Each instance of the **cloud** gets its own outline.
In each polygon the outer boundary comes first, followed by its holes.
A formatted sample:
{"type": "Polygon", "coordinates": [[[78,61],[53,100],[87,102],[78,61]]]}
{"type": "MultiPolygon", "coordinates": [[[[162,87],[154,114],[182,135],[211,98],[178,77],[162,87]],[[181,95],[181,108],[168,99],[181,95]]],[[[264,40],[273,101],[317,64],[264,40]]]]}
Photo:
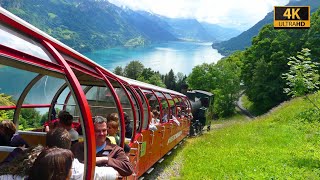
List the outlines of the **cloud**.
{"type": "Polygon", "coordinates": [[[273,10],[273,6],[286,5],[290,0],[196,0],[160,0],[108,0],[112,3],[118,6],[124,6],[130,8],[134,10],[144,10],[153,13],[162,15],[173,18],[194,18],[198,20],[221,25],[227,27],[235,27],[242,30],[247,29],[259,21],[264,18],[267,13],[273,10]]]}

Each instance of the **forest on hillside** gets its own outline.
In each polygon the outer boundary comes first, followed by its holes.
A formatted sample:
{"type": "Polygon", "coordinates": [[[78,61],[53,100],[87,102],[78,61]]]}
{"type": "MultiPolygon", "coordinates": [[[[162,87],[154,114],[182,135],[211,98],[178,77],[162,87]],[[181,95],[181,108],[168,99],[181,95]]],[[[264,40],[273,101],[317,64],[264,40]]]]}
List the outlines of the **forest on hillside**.
{"type": "MultiPolygon", "coordinates": [[[[219,117],[226,117],[234,114],[237,101],[242,94],[246,95],[248,99],[252,104],[252,112],[257,115],[262,114],[291,97],[283,90],[289,86],[286,78],[284,78],[284,74],[288,73],[290,69],[289,62],[291,58],[296,56],[299,58],[301,55],[300,51],[306,48],[310,50],[310,57],[304,57],[315,63],[320,62],[320,48],[318,44],[320,41],[319,28],[320,30],[320,9],[311,15],[311,29],[298,29],[284,30],[274,29],[272,24],[265,25],[260,31],[258,35],[253,38],[251,46],[243,51],[238,51],[222,59],[216,63],[198,65],[194,67],[191,73],[187,78],[177,72],[178,77],[172,70],[167,75],[162,75],[149,69],[144,69],[142,66],[139,73],[135,75],[128,73],[128,68],[117,67],[114,73],[156,85],[179,91],[181,84],[187,83],[190,89],[198,89],[208,91],[214,93],[214,101],[211,107],[211,112],[219,117]],[[173,81],[174,85],[169,84],[173,81]]],[[[317,85],[315,88],[306,90],[306,94],[318,90],[317,85]]],[[[316,79],[319,82],[319,75],[317,72],[316,79]]],[[[303,65],[308,67],[308,64],[303,65]]]]}
{"type": "MultiPolygon", "coordinates": [[[[257,36],[253,38],[251,46],[245,50],[236,52],[221,60],[216,64],[205,64],[195,67],[187,79],[187,81],[191,88],[195,88],[213,92],[215,95],[214,106],[214,112],[220,114],[220,116],[228,116],[234,113],[235,102],[242,92],[245,94],[252,103],[253,111],[257,114],[261,114],[266,112],[284,101],[288,100],[291,96],[284,92],[284,88],[288,88],[287,80],[282,75],[289,72],[290,68],[288,64],[290,57],[296,56],[300,58],[299,52],[304,48],[310,49],[310,61],[315,63],[320,61],[320,49],[319,45],[320,39],[319,31],[320,27],[320,9],[311,15],[311,25],[310,29],[285,29],[281,30],[273,28],[273,24],[266,25],[262,28],[257,36]]],[[[310,91],[305,91],[308,93],[318,90],[318,86],[310,91]]],[[[319,76],[318,72],[315,78],[319,81],[319,76]]]]}

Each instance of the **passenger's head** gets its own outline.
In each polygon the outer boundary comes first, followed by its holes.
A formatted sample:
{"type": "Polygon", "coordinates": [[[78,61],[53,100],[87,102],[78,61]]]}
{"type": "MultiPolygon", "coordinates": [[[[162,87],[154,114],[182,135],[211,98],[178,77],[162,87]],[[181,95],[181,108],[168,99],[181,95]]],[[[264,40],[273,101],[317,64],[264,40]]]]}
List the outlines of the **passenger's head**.
{"type": "Polygon", "coordinates": [[[58,148],[55,147],[53,148],[44,149],[39,155],[35,161],[30,171],[29,178],[27,179],[34,180],[38,180],[42,179],[51,180],[63,180],[70,179],[71,173],[71,168],[73,160],[73,155],[71,151],[66,149],[58,148]]]}
{"type": "Polygon", "coordinates": [[[46,145],[49,147],[57,147],[66,149],[70,149],[71,147],[71,138],[69,133],[65,128],[59,127],[54,129],[53,129],[48,132],[46,136],[46,145]]]}
{"type": "Polygon", "coordinates": [[[64,110],[63,110],[61,111],[60,111],[58,116],[60,124],[64,127],[66,128],[70,128],[72,127],[73,117],[70,113],[64,110]]]}
{"type": "Polygon", "coordinates": [[[159,113],[155,108],[152,112],[154,118],[158,118],[159,117],[159,113]]]}
{"type": "Polygon", "coordinates": [[[117,113],[112,113],[107,116],[107,121],[119,121],[119,117],[117,113]]]}
{"type": "Polygon", "coordinates": [[[107,126],[108,130],[107,128],[108,135],[112,136],[116,135],[117,131],[118,133],[119,127],[119,121],[111,120],[107,120],[107,126]]]}
{"type": "Polygon", "coordinates": [[[125,112],[123,113],[124,115],[125,124],[130,124],[130,122],[129,115],[125,112]]]}
{"type": "Polygon", "coordinates": [[[118,132],[119,124],[119,117],[117,113],[112,113],[107,116],[107,121],[108,135],[113,136],[118,132]]]}
{"type": "Polygon", "coordinates": [[[101,116],[96,116],[94,119],[94,127],[96,143],[96,146],[100,146],[104,144],[106,140],[107,132],[108,134],[107,129],[107,122],[106,118],[105,118],[101,116]]]}
{"type": "Polygon", "coordinates": [[[10,144],[11,139],[13,135],[14,135],[16,131],[16,127],[14,123],[10,120],[4,120],[0,121],[0,136],[1,140],[0,141],[0,145],[5,146],[9,146],[10,144]]]}

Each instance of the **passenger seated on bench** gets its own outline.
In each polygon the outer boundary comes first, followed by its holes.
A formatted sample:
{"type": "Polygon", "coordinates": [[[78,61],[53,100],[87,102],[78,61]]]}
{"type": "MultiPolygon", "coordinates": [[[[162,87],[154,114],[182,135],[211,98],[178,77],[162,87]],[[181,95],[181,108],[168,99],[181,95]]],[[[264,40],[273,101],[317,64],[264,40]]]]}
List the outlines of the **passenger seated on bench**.
{"type": "Polygon", "coordinates": [[[111,144],[110,140],[107,137],[108,130],[107,127],[107,119],[101,116],[96,116],[94,120],[94,126],[96,145],[96,164],[99,166],[108,166],[112,167],[117,170],[120,175],[123,176],[130,176],[133,172],[133,168],[131,163],[130,162],[123,149],[117,145],[111,144]]]}
{"type": "MultiPolygon", "coordinates": [[[[112,144],[117,144],[119,147],[120,143],[120,136],[118,135],[119,127],[119,121],[118,114],[116,113],[112,113],[107,116],[107,125],[108,131],[107,129],[108,135],[108,137],[112,144]],[[113,141],[113,137],[114,139],[116,141],[113,141]]],[[[124,150],[127,155],[130,151],[130,146],[128,144],[124,144],[124,150]]]]}
{"type": "Polygon", "coordinates": [[[153,117],[152,120],[154,124],[156,124],[160,123],[159,116],[160,115],[159,110],[158,112],[155,108],[152,112],[153,117]]]}
{"type": "Polygon", "coordinates": [[[69,149],[65,149],[54,147],[52,148],[44,148],[43,150],[38,156],[32,166],[29,175],[28,180],[41,180],[39,179],[48,180],[69,180],[71,176],[71,169],[74,158],[73,154],[72,153],[69,149]]]}
{"type": "MultiPolygon", "coordinates": [[[[28,148],[22,151],[20,148],[16,148],[12,153],[17,149],[21,150],[19,154],[15,154],[17,155],[10,161],[8,161],[0,166],[0,175],[1,175],[10,176],[14,178],[27,176],[29,171],[37,157],[41,152],[44,148],[41,144],[37,146],[28,148]]],[[[47,148],[56,147],[67,149],[70,149],[71,145],[71,143],[70,134],[63,128],[55,128],[47,133],[46,138],[47,148]]],[[[12,156],[11,153],[7,156],[12,156]]],[[[1,180],[1,176],[0,177],[1,180]]]]}
{"type": "MultiPolygon", "coordinates": [[[[168,116],[168,108],[166,108],[163,110],[164,114],[164,115],[162,119],[162,123],[164,123],[168,122],[168,121],[170,118],[168,116]]],[[[174,122],[179,126],[180,126],[180,122],[177,120],[175,116],[171,115],[171,119],[173,120],[173,122],[174,122]]]]}
{"type": "Polygon", "coordinates": [[[76,143],[77,141],[78,143],[79,136],[78,132],[72,128],[73,116],[68,112],[63,110],[61,111],[60,111],[58,116],[59,120],[59,122],[60,126],[64,128],[70,133],[72,144],[76,143]]]}
{"type": "MultiPolygon", "coordinates": [[[[0,179],[4,178],[13,179],[22,179],[27,176],[28,173],[35,160],[44,148],[43,146],[39,145],[34,147],[29,148],[23,151],[10,162],[3,164],[0,168],[0,179]]],[[[58,127],[48,132],[46,136],[47,148],[56,147],[66,149],[70,149],[71,145],[71,140],[70,135],[65,128],[58,127]]],[[[110,167],[99,167],[95,172],[95,177],[100,177],[100,179],[117,179],[109,177],[117,177],[118,175],[117,171],[110,167]],[[100,174],[96,174],[100,172],[100,174]]],[[[84,169],[84,165],[75,158],[72,164],[72,172],[71,179],[75,179],[78,180],[83,179],[84,169]]],[[[84,159],[84,156],[81,158],[84,159]]]]}
{"type": "Polygon", "coordinates": [[[130,120],[128,115],[125,111],[124,113],[125,127],[126,132],[125,133],[125,137],[128,138],[132,138],[133,132],[133,128],[132,128],[130,120]]]}
{"type": "Polygon", "coordinates": [[[168,122],[168,108],[164,108],[163,111],[162,123],[164,123],[168,122]]]}
{"type": "MultiPolygon", "coordinates": [[[[81,163],[75,163],[75,164],[72,170],[72,175],[71,180],[75,179],[77,180],[81,180],[83,179],[84,169],[84,143],[80,142],[81,143],[77,143],[72,146],[71,150],[75,156],[75,160],[73,161],[78,161],[81,163]]],[[[119,174],[115,169],[111,167],[107,167],[103,166],[102,167],[96,166],[95,168],[95,172],[94,179],[113,180],[118,179],[119,175],[119,174]]]]}
{"type": "Polygon", "coordinates": [[[187,114],[188,119],[191,120],[193,119],[193,115],[191,111],[191,108],[186,108],[187,114]]]}
{"type": "Polygon", "coordinates": [[[21,147],[29,147],[28,143],[16,132],[16,127],[14,123],[10,120],[3,120],[1,121],[0,122],[0,146],[4,146],[21,147]]]}
{"type": "MultiPolygon", "coordinates": [[[[52,147],[52,146],[56,146],[61,148],[70,149],[71,145],[71,138],[69,133],[63,128],[56,128],[56,129],[51,132],[51,130],[47,135],[47,146],[52,147]]],[[[73,161],[71,171],[71,180],[81,180],[83,179],[84,169],[84,163],[83,165],[84,159],[84,154],[81,156],[74,154],[75,158],[73,161]],[[78,157],[82,157],[81,159],[78,157]]],[[[96,167],[94,178],[97,179],[115,180],[118,176],[118,173],[114,168],[110,167],[96,167]]],[[[80,143],[76,143],[74,146],[78,144],[80,143]]],[[[84,153],[84,148],[82,150],[84,153]]]]}
{"type": "Polygon", "coordinates": [[[177,117],[182,118],[184,117],[184,113],[183,115],[182,111],[180,107],[177,107],[177,117]]]}
{"type": "Polygon", "coordinates": [[[154,111],[150,112],[151,120],[149,126],[149,130],[154,131],[158,130],[157,129],[156,124],[158,124],[159,120],[158,118],[157,120],[158,115],[159,115],[157,110],[152,110],[154,111]]]}
{"type": "Polygon", "coordinates": [[[119,130],[119,121],[118,114],[116,113],[112,113],[107,116],[107,132],[108,136],[111,136],[111,138],[107,137],[110,139],[111,143],[119,145],[120,143],[120,138],[118,134],[117,134],[119,130]],[[115,141],[114,143],[113,139],[114,137],[115,141]]]}

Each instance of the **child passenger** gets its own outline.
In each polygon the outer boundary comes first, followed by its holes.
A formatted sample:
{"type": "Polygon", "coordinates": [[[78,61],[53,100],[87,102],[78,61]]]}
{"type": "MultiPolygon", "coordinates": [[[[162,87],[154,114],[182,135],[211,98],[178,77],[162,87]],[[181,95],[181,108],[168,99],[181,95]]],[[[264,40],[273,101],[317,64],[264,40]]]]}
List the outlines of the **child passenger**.
{"type": "Polygon", "coordinates": [[[112,113],[107,116],[107,129],[108,129],[107,131],[109,136],[114,137],[115,141],[115,142],[116,143],[112,142],[112,139],[110,139],[112,143],[115,144],[119,145],[120,143],[120,138],[117,133],[118,133],[119,129],[119,121],[118,114],[116,113],[112,113]]]}
{"type": "Polygon", "coordinates": [[[149,125],[149,130],[154,131],[158,130],[157,129],[156,125],[159,124],[160,120],[158,119],[159,115],[159,112],[156,110],[152,110],[154,111],[150,112],[150,116],[152,117],[149,125]]]}
{"type": "MultiPolygon", "coordinates": [[[[112,138],[109,138],[112,144],[120,145],[120,136],[118,135],[119,129],[119,118],[117,113],[112,113],[107,116],[107,128],[108,136],[110,136],[114,138],[115,139],[115,143],[112,138]]],[[[127,155],[130,151],[130,146],[128,144],[124,144],[124,150],[127,155]]]]}

